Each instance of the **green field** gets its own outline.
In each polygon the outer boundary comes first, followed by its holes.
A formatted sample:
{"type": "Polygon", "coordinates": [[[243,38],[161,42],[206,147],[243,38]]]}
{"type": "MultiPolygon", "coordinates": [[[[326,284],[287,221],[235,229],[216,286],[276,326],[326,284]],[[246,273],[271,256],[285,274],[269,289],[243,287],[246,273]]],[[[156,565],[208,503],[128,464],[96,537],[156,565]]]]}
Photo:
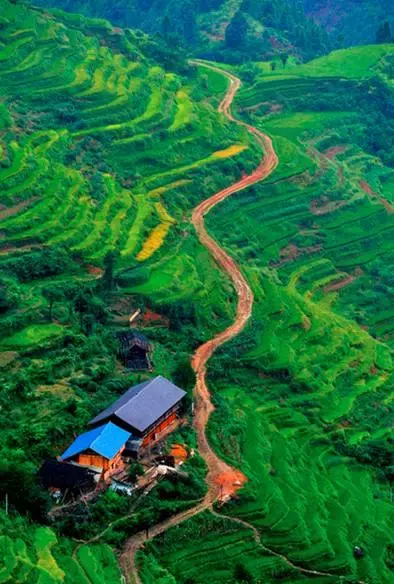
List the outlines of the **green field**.
{"type": "Polygon", "coordinates": [[[0,547],[1,551],[0,570],[0,582],[5,583],[11,582],[21,584],[56,584],[60,583],[69,584],[120,584],[121,576],[113,551],[106,545],[81,546],[78,550],[75,545],[70,546],[68,542],[58,539],[53,530],[47,527],[34,527],[24,525],[21,519],[16,520],[13,525],[9,519],[2,515],[0,531],[0,547]]]}
{"type": "MultiPolygon", "coordinates": [[[[200,66],[189,66],[159,39],[82,16],[29,8],[3,0],[0,22],[0,328],[1,431],[0,506],[9,500],[9,517],[0,517],[0,582],[87,584],[117,583],[122,580],[114,554],[132,534],[196,503],[205,494],[205,465],[197,454],[184,465],[189,477],[177,483],[164,480],[131,512],[136,501],[107,492],[90,505],[81,504],[68,516],[44,528],[49,500],[35,482],[35,473],[44,458],[58,455],[91,418],[133,384],[149,378],[150,372],[126,372],[118,359],[114,332],[129,326],[130,314],[142,311],[137,325],[154,345],[154,374],[164,374],[192,394],[194,380],[189,358],[197,347],[230,324],[237,309],[234,289],[198,240],[189,218],[196,204],[255,169],[262,154],[245,129],[225,120],[216,109],[229,83],[223,75],[200,66]],[[95,544],[77,546],[77,540],[96,538],[95,544]]],[[[206,219],[207,228],[239,264],[255,295],[252,318],[243,333],[216,354],[208,367],[208,380],[216,407],[207,430],[214,450],[249,478],[238,498],[213,513],[208,511],[158,537],[137,554],[143,584],[262,582],[337,584],[391,584],[394,577],[392,480],[394,400],[393,373],[394,325],[394,196],[392,44],[340,50],[300,66],[293,57],[273,71],[269,62],[238,67],[243,83],[233,105],[233,113],[271,136],[280,162],[268,179],[223,201],[206,219]],[[354,556],[357,545],[363,549],[363,558],[354,556]]],[[[197,449],[191,414],[188,425],[173,438],[197,449]]]]}
{"type": "Polygon", "coordinates": [[[297,64],[294,59],[290,59],[285,71],[280,66],[276,71],[272,71],[269,63],[265,62],[259,63],[259,67],[262,72],[269,77],[284,78],[288,76],[322,77],[351,78],[359,79],[371,75],[378,68],[381,61],[388,55],[392,54],[392,47],[389,43],[380,45],[369,45],[353,47],[334,51],[328,55],[312,60],[305,64],[297,64]]]}
{"type": "Polygon", "coordinates": [[[3,348],[7,348],[20,349],[28,347],[34,347],[40,344],[46,340],[58,335],[62,334],[62,327],[55,324],[50,324],[44,325],[32,325],[2,340],[1,344],[3,348]]]}
{"type": "Polygon", "coordinates": [[[388,584],[393,580],[392,539],[394,524],[389,465],[392,459],[393,419],[393,327],[392,292],[394,216],[388,207],[391,176],[388,148],[379,159],[362,135],[376,106],[374,100],[357,104],[359,87],[372,82],[366,77],[392,47],[353,48],[299,67],[288,66],[288,75],[263,75],[250,87],[245,83],[237,101],[241,117],[271,135],[281,163],[265,183],[233,197],[207,217],[208,228],[242,266],[255,294],[253,317],[245,332],[215,356],[209,370],[216,408],[209,425],[209,440],[222,457],[245,472],[249,480],[239,500],[224,506],[220,513],[241,519],[257,529],[264,547],[256,545],[251,534],[235,523],[224,526],[212,518],[192,520],[156,539],[140,557],[141,573],[146,584],[160,576],[166,582],[233,582],[235,565],[247,581],[283,582],[376,582],[388,584]],[[298,571],[267,553],[267,549],[286,556],[298,571]],[[358,86],[328,77],[366,78],[358,86]],[[322,571],[328,576],[310,577],[301,569],[322,571]],[[361,546],[366,556],[356,560],[354,547],[361,546]],[[272,101],[276,106],[272,112],[265,106],[272,101]]]}

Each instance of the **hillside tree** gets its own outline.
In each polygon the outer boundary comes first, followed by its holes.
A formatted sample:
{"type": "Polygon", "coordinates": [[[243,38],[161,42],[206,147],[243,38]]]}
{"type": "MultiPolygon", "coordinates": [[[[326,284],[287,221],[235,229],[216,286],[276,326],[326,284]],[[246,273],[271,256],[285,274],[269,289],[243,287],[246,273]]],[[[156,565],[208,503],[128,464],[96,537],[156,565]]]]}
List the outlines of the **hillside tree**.
{"type": "Polygon", "coordinates": [[[376,33],[376,43],[378,44],[389,43],[393,41],[393,37],[392,35],[390,23],[387,21],[380,25],[376,33]]]}
{"type": "Polygon", "coordinates": [[[281,53],[280,57],[282,64],[283,68],[285,68],[289,58],[289,55],[286,53],[281,53]]]}
{"type": "Polygon", "coordinates": [[[49,320],[52,321],[53,319],[53,308],[55,303],[63,299],[63,293],[60,287],[55,285],[47,286],[42,289],[42,293],[43,297],[47,300],[48,304],[49,312],[49,320]]]}
{"type": "Polygon", "coordinates": [[[102,281],[101,281],[103,289],[107,291],[112,291],[114,287],[116,282],[115,277],[115,272],[116,266],[119,256],[117,251],[114,250],[107,253],[104,258],[104,272],[102,277],[102,281]]]}
{"type": "Polygon", "coordinates": [[[245,43],[248,26],[246,19],[242,12],[238,11],[234,16],[230,23],[227,27],[225,33],[225,42],[227,47],[233,49],[238,49],[245,43]]]}
{"type": "Polygon", "coordinates": [[[168,15],[165,15],[162,21],[161,28],[161,33],[163,37],[166,41],[168,40],[170,32],[171,32],[171,23],[169,18],[168,15]]]}

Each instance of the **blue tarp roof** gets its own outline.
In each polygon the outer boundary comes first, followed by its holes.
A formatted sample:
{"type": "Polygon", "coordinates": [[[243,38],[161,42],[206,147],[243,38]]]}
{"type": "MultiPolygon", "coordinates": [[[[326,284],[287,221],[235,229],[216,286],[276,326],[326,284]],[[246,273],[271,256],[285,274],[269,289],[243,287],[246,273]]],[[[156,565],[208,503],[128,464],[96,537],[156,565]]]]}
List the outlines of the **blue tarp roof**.
{"type": "Polygon", "coordinates": [[[125,444],[131,434],[127,431],[110,422],[84,433],[77,437],[61,456],[63,460],[70,458],[88,449],[108,459],[113,458],[125,444]]]}
{"type": "Polygon", "coordinates": [[[178,403],[187,393],[162,376],[158,376],[153,379],[131,388],[115,402],[105,410],[88,423],[94,424],[108,420],[112,416],[114,416],[134,429],[143,432],[152,425],[169,410],[178,403]]]}

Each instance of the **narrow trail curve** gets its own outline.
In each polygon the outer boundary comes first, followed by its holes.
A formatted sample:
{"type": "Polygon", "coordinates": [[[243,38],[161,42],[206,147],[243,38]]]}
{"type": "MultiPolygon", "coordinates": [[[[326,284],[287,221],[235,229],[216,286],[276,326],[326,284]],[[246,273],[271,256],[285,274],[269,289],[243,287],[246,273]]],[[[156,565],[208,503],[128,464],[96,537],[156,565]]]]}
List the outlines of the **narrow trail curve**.
{"type": "Polygon", "coordinates": [[[205,200],[195,208],[192,214],[192,221],[201,243],[206,247],[223,271],[231,278],[238,297],[236,317],[232,325],[197,349],[192,358],[192,366],[196,375],[194,424],[196,429],[199,452],[206,462],[208,469],[207,480],[208,490],[206,496],[198,505],[174,516],[150,529],[148,537],[144,530],[131,537],[127,542],[120,557],[120,562],[126,582],[131,583],[131,573],[136,584],[140,584],[135,558],[136,551],[146,542],[174,526],[211,507],[216,500],[224,500],[234,494],[247,479],[242,472],[231,467],[216,454],[210,446],[206,434],[206,427],[210,416],[214,409],[206,381],[207,363],[216,349],[239,334],[244,328],[252,313],[253,301],[253,293],[237,264],[206,231],[204,217],[217,205],[231,195],[263,180],[271,174],[279,162],[270,138],[254,127],[234,118],[230,110],[234,97],[241,85],[240,80],[228,72],[199,60],[193,60],[190,64],[206,67],[223,75],[229,79],[229,87],[218,109],[231,122],[244,126],[256,139],[263,151],[263,159],[254,172],[205,200]]]}
{"type": "MultiPolygon", "coordinates": [[[[281,559],[285,563],[292,568],[306,575],[315,576],[338,577],[337,574],[304,568],[294,563],[288,558],[284,555],[269,548],[262,543],[260,534],[257,528],[251,524],[241,519],[230,516],[227,516],[223,514],[220,514],[211,509],[211,513],[216,516],[222,519],[228,519],[251,530],[253,534],[255,542],[267,553],[281,559]]],[[[367,584],[360,580],[358,584],[367,584]]]]}
{"type": "Polygon", "coordinates": [[[237,294],[238,300],[236,316],[233,324],[197,349],[192,359],[192,366],[196,375],[195,398],[195,414],[194,423],[197,434],[199,451],[207,463],[208,469],[207,479],[208,493],[212,501],[219,499],[223,500],[232,496],[247,479],[241,472],[234,469],[217,456],[210,446],[206,436],[206,429],[209,418],[214,409],[206,381],[207,363],[216,349],[239,334],[244,328],[251,315],[254,300],[252,290],[235,262],[206,231],[204,217],[217,205],[230,196],[268,177],[277,166],[278,160],[270,138],[255,128],[235,118],[231,112],[231,106],[234,98],[241,85],[240,80],[234,75],[196,59],[192,64],[206,67],[227,77],[230,82],[225,96],[219,106],[219,112],[232,122],[245,127],[257,140],[263,150],[263,159],[254,172],[205,200],[196,207],[192,214],[192,221],[201,243],[211,254],[221,268],[231,279],[237,294]]]}
{"type": "MultiPolygon", "coordinates": [[[[193,210],[192,221],[201,242],[210,252],[224,272],[230,276],[238,297],[237,313],[234,323],[215,337],[198,348],[192,358],[192,365],[196,375],[195,398],[195,416],[194,421],[200,453],[206,461],[208,468],[207,480],[208,490],[206,496],[195,506],[177,514],[149,529],[149,533],[142,531],[131,537],[127,542],[119,559],[126,583],[141,584],[135,560],[135,553],[148,541],[201,512],[208,509],[213,515],[233,521],[251,530],[257,544],[267,553],[280,559],[292,568],[307,576],[323,576],[337,578],[337,574],[304,568],[294,563],[286,556],[264,545],[259,532],[255,526],[241,519],[217,513],[211,508],[216,500],[223,500],[235,493],[246,480],[245,476],[239,471],[231,467],[216,455],[209,444],[206,435],[206,428],[210,414],[214,411],[206,381],[207,363],[216,349],[239,334],[245,326],[252,313],[253,301],[253,294],[251,289],[234,260],[207,233],[204,223],[204,216],[214,207],[229,196],[246,188],[251,185],[264,179],[271,174],[279,162],[270,138],[255,128],[233,117],[230,110],[233,99],[241,84],[240,80],[226,71],[202,61],[194,60],[191,64],[206,67],[227,77],[230,82],[228,90],[219,107],[219,112],[223,113],[229,120],[245,127],[253,134],[264,152],[263,160],[254,172],[204,201],[193,210]]],[[[362,579],[357,584],[367,584],[362,579]]]]}

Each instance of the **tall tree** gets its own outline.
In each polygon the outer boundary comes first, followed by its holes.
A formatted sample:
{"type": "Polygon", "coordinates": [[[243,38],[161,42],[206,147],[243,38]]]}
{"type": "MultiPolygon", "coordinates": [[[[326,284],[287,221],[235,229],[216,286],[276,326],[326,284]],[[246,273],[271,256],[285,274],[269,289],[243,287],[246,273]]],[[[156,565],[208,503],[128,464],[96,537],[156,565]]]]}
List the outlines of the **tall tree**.
{"type": "Polygon", "coordinates": [[[115,283],[115,271],[117,259],[119,254],[115,251],[110,251],[105,255],[104,262],[104,273],[102,277],[102,283],[103,289],[109,291],[113,290],[115,283]]]}
{"type": "Polygon", "coordinates": [[[393,40],[390,23],[387,21],[380,25],[376,33],[376,43],[380,44],[383,43],[388,43],[392,41],[393,40]]]}
{"type": "Polygon", "coordinates": [[[238,11],[234,16],[229,25],[227,26],[225,34],[225,43],[228,48],[236,49],[241,47],[245,42],[248,26],[246,19],[242,12],[238,11]]]}
{"type": "Polygon", "coordinates": [[[42,294],[48,303],[49,311],[49,318],[51,322],[53,319],[53,309],[55,302],[59,301],[63,296],[62,290],[55,285],[53,286],[47,286],[42,289],[42,294]]]}
{"type": "Polygon", "coordinates": [[[184,0],[181,5],[180,17],[182,21],[182,25],[181,32],[183,37],[188,44],[194,45],[197,41],[198,35],[197,30],[197,26],[195,8],[193,1],[186,1],[184,0]]]}
{"type": "Polygon", "coordinates": [[[162,21],[161,28],[161,32],[163,37],[167,42],[171,29],[171,23],[169,18],[168,15],[165,15],[162,21]]]}
{"type": "Polygon", "coordinates": [[[282,64],[282,65],[284,69],[286,65],[289,58],[289,55],[286,53],[281,53],[280,57],[282,64]]]}

